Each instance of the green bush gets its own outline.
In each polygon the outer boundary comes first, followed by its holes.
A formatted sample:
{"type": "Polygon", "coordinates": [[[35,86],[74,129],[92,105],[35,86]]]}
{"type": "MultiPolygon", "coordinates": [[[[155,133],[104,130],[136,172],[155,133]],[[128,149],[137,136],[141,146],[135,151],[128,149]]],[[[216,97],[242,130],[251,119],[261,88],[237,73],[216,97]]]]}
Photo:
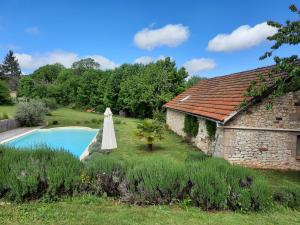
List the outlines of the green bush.
{"type": "Polygon", "coordinates": [[[257,178],[253,183],[251,189],[252,209],[256,211],[263,210],[264,210],[270,207],[272,203],[272,191],[266,181],[261,178],[257,178]]]}
{"type": "Polygon", "coordinates": [[[2,113],[2,116],[0,113],[0,120],[9,119],[9,117],[7,113],[2,113]]]}
{"type": "Polygon", "coordinates": [[[99,121],[97,119],[93,118],[91,119],[91,123],[97,123],[99,121]]]}
{"type": "Polygon", "coordinates": [[[16,113],[15,118],[24,126],[34,126],[39,125],[44,122],[45,118],[45,116],[48,112],[47,108],[43,102],[39,100],[32,100],[28,102],[19,102],[16,109],[16,113]]]}
{"type": "Polygon", "coordinates": [[[277,188],[274,192],[273,197],[274,201],[282,205],[287,206],[291,208],[296,208],[300,206],[300,188],[296,186],[293,185],[291,186],[277,188]]]}
{"type": "Polygon", "coordinates": [[[0,80],[0,105],[9,104],[11,104],[12,101],[10,96],[10,92],[8,86],[4,81],[0,80]]]}
{"type": "Polygon", "coordinates": [[[154,120],[161,123],[165,124],[166,122],[166,113],[163,112],[159,110],[154,110],[153,113],[153,120],[154,120]]]}
{"type": "Polygon", "coordinates": [[[183,129],[185,133],[189,136],[196,137],[198,133],[199,125],[197,117],[186,114],[185,116],[184,123],[184,127],[183,129]]]}
{"type": "Polygon", "coordinates": [[[114,123],[117,124],[121,124],[123,122],[119,119],[114,119],[114,123]]]}
{"type": "Polygon", "coordinates": [[[153,157],[155,158],[151,158],[143,160],[128,169],[127,175],[127,179],[130,191],[134,193],[137,200],[146,203],[170,203],[174,199],[178,198],[181,192],[187,183],[184,172],[184,166],[172,160],[159,158],[153,157]]]}
{"type": "Polygon", "coordinates": [[[57,102],[55,98],[43,98],[42,101],[44,102],[45,106],[51,110],[54,110],[58,108],[58,106],[57,102]]]}
{"type": "Polygon", "coordinates": [[[45,147],[38,150],[15,150],[1,146],[0,149],[1,154],[0,155],[0,198],[5,198],[12,201],[22,202],[23,201],[32,200],[44,197],[51,200],[55,200],[60,196],[67,195],[71,195],[76,192],[80,185],[80,176],[83,166],[79,160],[69,153],[62,151],[55,151],[45,147]]]}
{"type": "Polygon", "coordinates": [[[206,125],[206,129],[209,137],[211,139],[209,140],[213,140],[215,139],[215,135],[217,127],[216,122],[211,121],[209,120],[205,120],[206,125]]]}
{"type": "Polygon", "coordinates": [[[53,122],[52,120],[52,125],[56,125],[60,123],[56,120],[54,120],[53,122]]]}

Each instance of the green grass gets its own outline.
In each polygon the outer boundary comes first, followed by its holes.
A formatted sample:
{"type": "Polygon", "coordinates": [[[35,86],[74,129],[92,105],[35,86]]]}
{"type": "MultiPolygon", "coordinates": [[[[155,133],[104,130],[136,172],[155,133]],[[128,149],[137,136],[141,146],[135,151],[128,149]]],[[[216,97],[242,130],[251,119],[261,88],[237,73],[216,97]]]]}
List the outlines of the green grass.
{"type": "Polygon", "coordinates": [[[300,223],[300,211],[295,211],[284,208],[276,208],[268,212],[252,213],[245,214],[230,212],[206,212],[202,211],[198,208],[191,207],[187,208],[178,206],[151,206],[143,207],[124,204],[111,200],[107,200],[86,196],[85,197],[75,198],[53,203],[40,203],[36,202],[23,204],[15,204],[0,206],[0,224],[12,225],[17,224],[29,225],[32,224],[52,224],[61,225],[78,224],[83,225],[87,224],[91,225],[96,224],[124,225],[135,224],[139,225],[154,224],[186,224],[233,225],[238,225],[242,224],[249,225],[255,225],[259,224],[270,225],[283,225],[287,224],[291,225],[300,223]]]}
{"type": "MultiPolygon", "coordinates": [[[[2,205],[0,201],[0,224],[99,224],[211,224],[281,224],[300,224],[300,211],[283,208],[274,208],[270,211],[266,212],[242,214],[240,213],[223,211],[223,212],[203,212],[199,208],[174,206],[152,206],[142,207],[120,203],[116,201],[108,200],[85,196],[53,203],[34,202],[23,204],[18,204],[2,205]]],[[[129,159],[138,160],[142,157],[152,157],[154,156],[172,158],[179,162],[183,162],[191,150],[196,150],[193,146],[183,143],[181,139],[174,133],[166,131],[164,140],[157,142],[153,152],[146,151],[146,146],[135,136],[137,119],[125,118],[114,116],[115,119],[119,119],[122,122],[115,125],[118,147],[112,154],[116,157],[127,160],[129,159]]],[[[97,128],[101,126],[102,115],[91,113],[81,112],[66,108],[61,108],[52,112],[52,116],[47,116],[49,127],[72,126],[83,126],[97,128]],[[58,125],[52,125],[53,121],[58,121],[58,125]]],[[[300,189],[300,178],[299,172],[287,171],[283,172],[270,170],[257,170],[260,174],[264,176],[273,187],[281,186],[298,185],[300,189]]],[[[0,113],[5,112],[12,116],[14,115],[15,107],[11,106],[0,106],[0,113]]]]}

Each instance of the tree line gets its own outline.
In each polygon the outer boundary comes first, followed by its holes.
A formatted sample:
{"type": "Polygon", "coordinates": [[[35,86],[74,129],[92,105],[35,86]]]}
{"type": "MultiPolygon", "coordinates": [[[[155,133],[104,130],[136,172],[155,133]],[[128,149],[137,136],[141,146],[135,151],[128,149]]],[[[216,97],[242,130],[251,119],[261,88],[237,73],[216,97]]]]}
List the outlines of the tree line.
{"type": "Polygon", "coordinates": [[[18,87],[17,92],[18,97],[49,99],[56,102],[61,105],[85,109],[91,109],[102,113],[106,107],[110,107],[115,114],[121,111],[127,115],[141,118],[152,117],[154,112],[160,110],[164,104],[193,84],[199,80],[198,78],[187,81],[188,74],[184,68],[177,69],[175,62],[168,58],[146,65],[138,64],[124,64],[119,67],[112,70],[101,70],[100,66],[94,59],[88,58],[73,63],[72,68],[66,68],[60,64],[55,64],[42,66],[29,75],[21,76],[18,87]]]}

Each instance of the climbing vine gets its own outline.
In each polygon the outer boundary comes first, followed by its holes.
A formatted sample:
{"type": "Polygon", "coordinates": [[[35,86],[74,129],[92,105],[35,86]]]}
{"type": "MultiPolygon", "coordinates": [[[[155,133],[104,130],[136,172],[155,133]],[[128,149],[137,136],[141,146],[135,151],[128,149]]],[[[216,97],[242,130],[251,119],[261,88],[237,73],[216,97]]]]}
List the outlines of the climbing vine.
{"type": "Polygon", "coordinates": [[[199,125],[197,117],[186,114],[185,116],[184,125],[184,129],[183,129],[186,134],[191,136],[193,137],[197,136],[198,132],[199,125]]]}
{"type": "Polygon", "coordinates": [[[205,121],[206,125],[206,129],[210,140],[214,140],[216,132],[216,127],[217,129],[216,123],[212,121],[207,120],[205,121]]]}
{"type": "MultiPolygon", "coordinates": [[[[278,97],[282,96],[286,93],[294,91],[300,90],[300,73],[299,60],[297,55],[291,55],[293,56],[281,58],[277,56],[273,57],[276,64],[274,68],[269,72],[267,76],[263,76],[262,74],[259,74],[259,81],[252,81],[249,87],[245,93],[245,97],[256,97],[261,96],[264,94],[268,94],[268,99],[266,106],[267,109],[271,109],[273,105],[273,100],[278,97]],[[274,76],[274,74],[286,74],[286,77],[280,76],[274,76]],[[270,91],[269,93],[266,91],[270,91]]],[[[271,51],[266,52],[263,56],[260,57],[261,60],[272,56],[273,52],[278,49],[283,45],[298,45],[300,42],[300,20],[291,21],[287,20],[285,24],[281,24],[277,22],[272,21],[268,21],[268,25],[273,27],[277,29],[277,33],[267,38],[267,39],[271,41],[275,41],[271,48],[271,51]]],[[[294,5],[289,6],[290,11],[294,13],[300,18],[300,10],[294,5]]],[[[247,103],[243,102],[240,106],[243,106],[247,103]]]]}

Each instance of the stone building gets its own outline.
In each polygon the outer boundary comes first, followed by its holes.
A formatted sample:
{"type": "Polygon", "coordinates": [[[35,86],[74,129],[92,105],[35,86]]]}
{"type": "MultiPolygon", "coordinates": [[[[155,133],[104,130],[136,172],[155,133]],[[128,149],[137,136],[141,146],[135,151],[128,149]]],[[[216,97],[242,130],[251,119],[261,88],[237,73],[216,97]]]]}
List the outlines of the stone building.
{"type": "Polygon", "coordinates": [[[185,118],[187,114],[196,117],[199,124],[198,133],[191,141],[199,148],[203,151],[214,156],[222,157],[232,163],[240,164],[251,167],[263,168],[300,170],[300,91],[292,92],[286,94],[274,100],[272,109],[267,109],[268,98],[246,98],[247,106],[241,108],[240,105],[245,99],[244,94],[249,85],[252,80],[258,80],[258,74],[263,74],[266,78],[268,73],[273,67],[271,66],[214,78],[203,80],[170,101],[164,106],[167,110],[167,123],[169,128],[181,136],[187,136],[183,130],[185,118]],[[216,126],[216,131],[214,137],[209,137],[207,129],[207,120],[215,122],[216,126]]]}

